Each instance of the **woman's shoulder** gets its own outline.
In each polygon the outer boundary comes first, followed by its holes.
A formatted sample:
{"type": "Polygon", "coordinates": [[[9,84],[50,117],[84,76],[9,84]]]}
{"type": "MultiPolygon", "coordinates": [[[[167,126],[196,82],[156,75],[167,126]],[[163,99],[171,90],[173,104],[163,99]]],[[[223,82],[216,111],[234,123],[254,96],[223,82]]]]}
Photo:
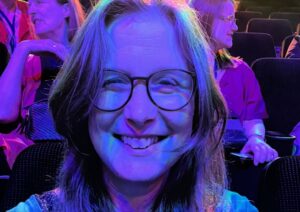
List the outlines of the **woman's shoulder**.
{"type": "Polygon", "coordinates": [[[222,201],[220,203],[217,208],[218,208],[218,212],[224,211],[229,212],[240,212],[244,211],[247,212],[256,212],[258,211],[256,207],[252,205],[248,199],[244,196],[241,195],[235,192],[227,190],[225,190],[222,201]]]}
{"type": "Polygon", "coordinates": [[[31,212],[53,211],[54,204],[58,201],[58,189],[54,189],[54,190],[46,192],[40,195],[37,194],[30,196],[31,197],[24,202],[21,202],[15,207],[8,211],[9,212],[25,212],[29,211],[31,212]]]}
{"type": "Polygon", "coordinates": [[[18,205],[13,208],[7,211],[10,212],[42,212],[42,208],[41,208],[36,195],[32,195],[31,197],[24,202],[20,202],[18,205]]]}
{"type": "Polygon", "coordinates": [[[251,70],[250,66],[241,58],[237,57],[233,57],[231,60],[232,64],[233,64],[232,68],[234,68],[234,69],[243,71],[244,70],[251,70]]]}
{"type": "Polygon", "coordinates": [[[227,69],[226,71],[237,77],[238,76],[243,79],[252,79],[255,75],[253,71],[249,65],[243,60],[241,58],[233,57],[232,60],[232,64],[233,64],[231,68],[227,69]]]}

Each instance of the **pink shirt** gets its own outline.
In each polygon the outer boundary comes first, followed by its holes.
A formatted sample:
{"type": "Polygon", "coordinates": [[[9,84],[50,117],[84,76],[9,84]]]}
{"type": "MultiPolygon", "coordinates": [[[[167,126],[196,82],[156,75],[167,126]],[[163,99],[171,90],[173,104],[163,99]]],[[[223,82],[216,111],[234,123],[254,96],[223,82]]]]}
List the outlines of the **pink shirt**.
{"type": "Polygon", "coordinates": [[[225,72],[220,81],[219,84],[221,91],[227,103],[228,109],[229,109],[230,117],[237,118],[242,121],[246,120],[259,119],[263,119],[268,117],[263,98],[261,93],[259,84],[251,68],[243,61],[239,59],[234,59],[235,64],[233,68],[229,68],[225,70],[225,72]]]}
{"type": "MultiPolygon", "coordinates": [[[[21,110],[21,114],[22,118],[25,118],[27,110],[25,107],[33,104],[36,92],[40,84],[41,74],[41,65],[40,58],[36,56],[30,55],[29,56],[25,65],[22,82],[22,91],[21,110]]],[[[4,134],[0,133],[0,147],[4,147],[4,151],[9,165],[12,166],[18,154],[24,149],[34,143],[23,134],[19,132],[20,123],[17,128],[8,134],[4,134]]]]}
{"type": "MultiPolygon", "coordinates": [[[[16,29],[16,35],[15,35],[17,39],[16,42],[18,43],[24,40],[30,40],[34,38],[34,31],[32,26],[30,20],[28,13],[28,6],[27,2],[19,0],[17,0],[17,4],[16,17],[16,21],[15,25],[16,29]]],[[[2,18],[1,20],[0,18],[0,42],[5,44],[8,48],[9,52],[11,52],[9,45],[9,38],[10,40],[9,30],[6,25],[2,18]]]]}

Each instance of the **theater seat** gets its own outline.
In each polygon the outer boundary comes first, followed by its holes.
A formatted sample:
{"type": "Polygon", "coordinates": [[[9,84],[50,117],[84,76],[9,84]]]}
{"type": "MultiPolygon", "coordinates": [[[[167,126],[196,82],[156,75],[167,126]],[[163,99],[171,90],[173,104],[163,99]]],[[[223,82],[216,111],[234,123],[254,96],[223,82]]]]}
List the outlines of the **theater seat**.
{"type": "Polygon", "coordinates": [[[259,58],[268,57],[276,57],[275,49],[273,40],[271,36],[271,35],[265,33],[241,32],[237,32],[233,34],[233,45],[229,50],[230,53],[234,56],[239,56],[244,59],[243,60],[249,64],[249,66],[251,65],[253,61],[259,58]]]}
{"type": "Polygon", "coordinates": [[[32,145],[25,149],[17,158],[13,166],[8,184],[8,188],[0,202],[0,211],[4,211],[13,207],[20,202],[25,200],[31,195],[36,193],[39,194],[46,191],[54,189],[56,185],[56,177],[61,163],[63,158],[64,148],[64,144],[60,142],[46,142],[32,145]]]}
{"type": "Polygon", "coordinates": [[[297,24],[300,23],[300,12],[296,13],[297,12],[272,12],[269,16],[270,19],[286,19],[290,21],[292,28],[292,29],[294,33],[297,29],[297,24]]]}
{"type": "Polygon", "coordinates": [[[285,19],[270,19],[256,18],[252,18],[248,23],[246,30],[248,32],[257,32],[266,33],[270,34],[273,38],[275,47],[279,47],[278,54],[279,52],[278,56],[280,55],[280,51],[281,44],[285,37],[289,36],[287,35],[292,35],[293,33],[292,27],[289,21],[285,19]]]}
{"type": "Polygon", "coordinates": [[[253,18],[263,18],[263,14],[261,12],[245,11],[236,11],[235,13],[235,17],[237,21],[238,31],[240,32],[244,32],[246,29],[247,24],[250,19],[253,18]]]}
{"type": "Polygon", "coordinates": [[[293,156],[291,157],[283,157],[276,160],[270,163],[266,166],[265,170],[262,175],[261,187],[257,204],[259,211],[266,212],[275,212],[300,211],[300,156],[293,156]]]}
{"type": "Polygon", "coordinates": [[[268,17],[269,15],[272,11],[273,10],[271,6],[251,6],[247,8],[246,7],[246,11],[251,11],[262,12],[264,16],[264,17],[268,17]]]}
{"type": "Polygon", "coordinates": [[[274,131],[283,132],[281,133],[289,134],[293,128],[300,120],[300,73],[300,59],[272,58],[262,58],[257,60],[252,64],[252,68],[260,85],[261,91],[265,101],[266,106],[269,116],[269,118],[265,120],[265,125],[267,130],[274,131]]]}

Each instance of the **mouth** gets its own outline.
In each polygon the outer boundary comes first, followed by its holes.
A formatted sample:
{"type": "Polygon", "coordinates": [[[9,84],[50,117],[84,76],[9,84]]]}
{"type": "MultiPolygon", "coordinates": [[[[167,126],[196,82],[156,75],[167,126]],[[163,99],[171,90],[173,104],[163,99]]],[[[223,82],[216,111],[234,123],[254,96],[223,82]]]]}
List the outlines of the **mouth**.
{"type": "Polygon", "coordinates": [[[126,135],[114,134],[112,135],[123,143],[127,145],[133,149],[138,150],[142,150],[146,149],[152,145],[153,145],[160,142],[169,136],[159,136],[155,135],[143,136],[132,136],[126,135]]]}

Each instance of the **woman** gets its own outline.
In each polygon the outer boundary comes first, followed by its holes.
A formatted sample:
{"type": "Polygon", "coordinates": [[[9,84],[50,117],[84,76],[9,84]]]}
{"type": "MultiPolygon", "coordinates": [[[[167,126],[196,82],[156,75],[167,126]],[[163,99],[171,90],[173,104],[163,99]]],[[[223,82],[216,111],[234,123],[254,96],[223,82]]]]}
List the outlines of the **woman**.
{"type": "Polygon", "coordinates": [[[27,2],[23,1],[15,0],[1,0],[0,3],[0,43],[5,44],[10,55],[15,50],[16,44],[23,40],[33,39],[34,36],[33,31],[28,14],[28,7],[27,2]]]}
{"type": "Polygon", "coordinates": [[[300,58],[300,35],[298,34],[299,35],[295,35],[288,48],[287,52],[285,56],[285,58],[300,58]]]}
{"type": "MultiPolygon", "coordinates": [[[[0,111],[0,123],[4,124],[13,122],[19,119],[20,115],[23,120],[28,112],[28,107],[36,101],[36,94],[42,79],[46,75],[51,75],[52,79],[55,77],[58,67],[54,73],[46,73],[46,70],[42,70],[47,62],[51,65],[53,61],[59,64],[67,57],[72,39],[77,29],[83,21],[84,17],[83,11],[78,0],[65,1],[49,0],[42,1],[38,0],[29,0],[29,13],[37,35],[40,39],[36,40],[27,40],[18,44],[5,70],[0,78],[0,94],[1,98],[0,111]],[[41,55],[45,56],[45,52],[49,54],[42,60],[41,55]]],[[[5,152],[11,167],[18,153],[26,147],[32,144],[32,141],[26,138],[19,128],[9,134],[0,134],[0,146],[5,146],[5,152]]],[[[47,92],[42,91],[43,95],[47,96],[47,92]]]]}
{"type": "Polygon", "coordinates": [[[58,189],[40,196],[35,195],[25,202],[18,205],[13,211],[28,209],[44,210],[46,205],[58,211],[228,211],[243,209],[250,211],[257,211],[246,198],[226,190],[226,178],[221,137],[225,122],[226,112],[222,99],[211,77],[207,54],[208,46],[199,27],[195,13],[184,1],[172,1],[112,0],[99,2],[89,16],[78,36],[69,60],[65,64],[50,98],[50,105],[58,131],[67,138],[69,145],[61,171],[58,189]]]}
{"type": "MultiPolygon", "coordinates": [[[[229,109],[231,118],[237,118],[241,123],[248,141],[246,143],[240,153],[249,153],[253,154],[253,160],[255,165],[275,159],[279,154],[265,142],[265,128],[262,119],[267,118],[267,114],[262,96],[260,90],[259,85],[251,68],[243,61],[241,59],[232,57],[225,49],[232,47],[232,36],[235,31],[237,31],[237,26],[235,22],[234,7],[234,1],[230,0],[195,0],[192,5],[198,10],[201,23],[203,24],[210,38],[210,45],[214,53],[216,53],[216,62],[218,67],[216,70],[215,76],[229,109]]],[[[232,122],[235,128],[238,124],[232,122]]]]}

